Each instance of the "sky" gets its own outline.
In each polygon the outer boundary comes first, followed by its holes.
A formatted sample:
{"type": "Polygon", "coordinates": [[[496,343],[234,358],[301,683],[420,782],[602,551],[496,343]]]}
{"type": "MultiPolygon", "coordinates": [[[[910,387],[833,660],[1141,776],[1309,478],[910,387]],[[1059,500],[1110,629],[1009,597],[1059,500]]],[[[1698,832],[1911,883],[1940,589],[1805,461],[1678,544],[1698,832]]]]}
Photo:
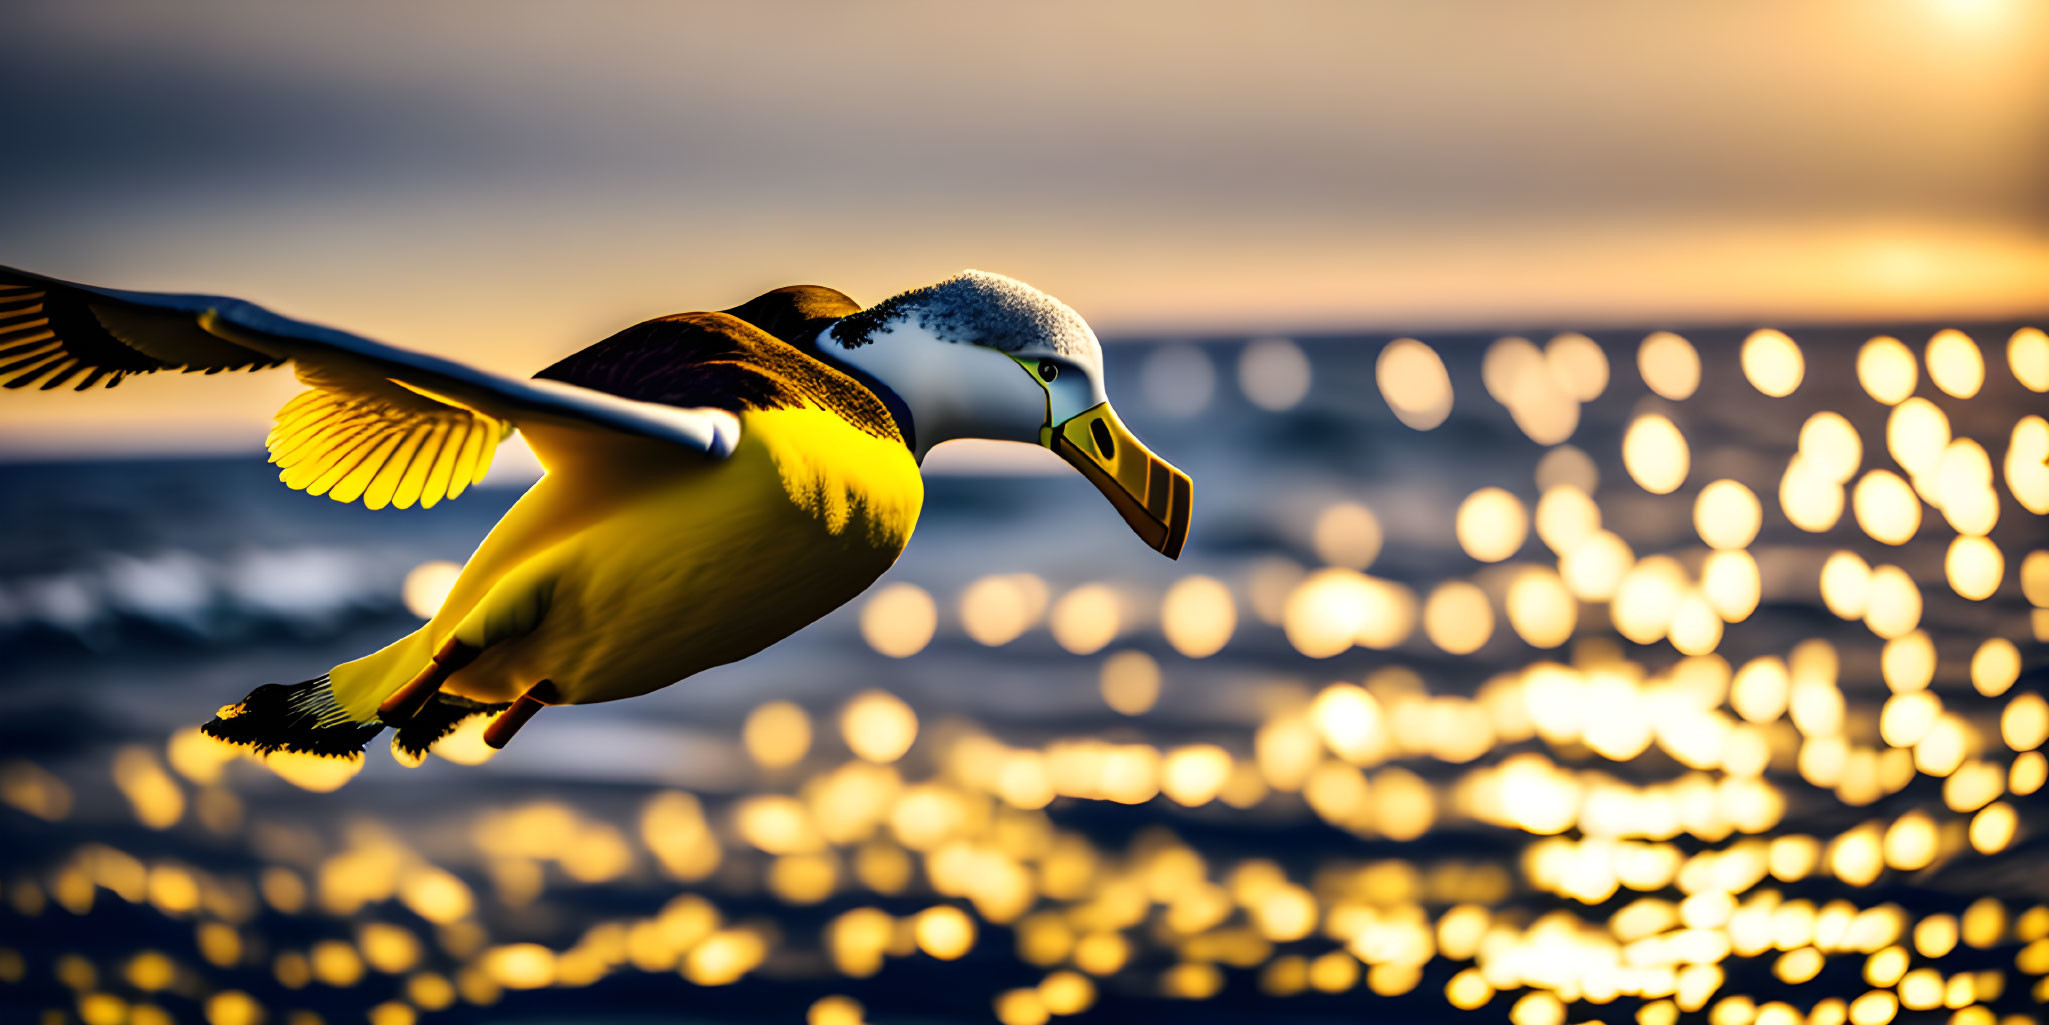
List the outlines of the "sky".
{"type": "MultiPolygon", "coordinates": [[[[926,3],[31,3],[10,4],[10,57],[0,68],[16,150],[0,169],[0,263],[117,287],[226,293],[379,338],[522,374],[650,315],[731,305],[782,283],[827,283],[869,303],[968,266],[1008,273],[1064,298],[1109,337],[1377,330],[2005,318],[2049,311],[2049,9],[2023,0],[1624,2],[926,3]]],[[[8,395],[0,405],[0,453],[253,447],[294,383],[273,375],[130,381],[115,393],[8,395]]]]}

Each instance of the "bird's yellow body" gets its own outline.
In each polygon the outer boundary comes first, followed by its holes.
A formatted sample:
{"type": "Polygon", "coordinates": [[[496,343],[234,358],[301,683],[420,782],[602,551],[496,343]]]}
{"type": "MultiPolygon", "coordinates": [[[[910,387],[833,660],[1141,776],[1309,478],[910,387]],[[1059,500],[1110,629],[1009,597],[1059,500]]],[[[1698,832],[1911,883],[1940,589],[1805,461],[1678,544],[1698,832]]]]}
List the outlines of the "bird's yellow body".
{"type": "Polygon", "coordinates": [[[378,732],[394,726],[393,751],[413,765],[464,720],[489,713],[482,741],[499,749],[544,706],[628,699],[758,652],[854,598],[890,567],[909,542],[923,503],[919,460],[935,445],[958,437],[1039,442],[1082,470],[1151,547],[1178,558],[1190,519],[1191,481],[1130,436],[1103,391],[1101,345],[1077,312],[1017,280],[973,270],[864,309],[841,291],[810,284],[774,289],[727,311],[679,313],[633,325],[519,380],[296,320],[230,297],[122,291],[72,283],[0,267],[0,385],[52,388],[82,377],[79,389],[164,370],[258,370],[290,364],[309,389],[280,409],[266,445],[287,486],[372,509],[426,507],[457,497],[488,468],[492,449],[516,427],[549,471],[488,534],[429,623],[381,650],[306,681],[261,684],[202,726],[203,734],[266,756],[283,751],[356,760],[378,732]]]}
{"type": "Polygon", "coordinates": [[[542,679],[553,683],[563,704],[591,703],[642,695],[708,668],[750,656],[855,597],[891,566],[907,545],[922,506],[923,487],[915,457],[901,442],[861,431],[831,411],[808,407],[746,411],[739,445],[727,460],[618,458],[553,446],[544,434],[532,439],[549,470],[478,547],[439,612],[420,630],[369,656],[332,668],[334,696],[353,718],[366,719],[451,637],[484,653],[448,679],[445,691],[484,703],[510,702],[542,679]]]}

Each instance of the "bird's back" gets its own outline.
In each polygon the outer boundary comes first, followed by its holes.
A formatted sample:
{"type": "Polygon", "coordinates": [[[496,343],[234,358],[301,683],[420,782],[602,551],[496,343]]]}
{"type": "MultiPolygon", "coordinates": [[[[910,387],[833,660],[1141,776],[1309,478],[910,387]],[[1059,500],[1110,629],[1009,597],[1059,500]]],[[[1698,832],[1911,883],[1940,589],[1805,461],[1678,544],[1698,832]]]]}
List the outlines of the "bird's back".
{"type": "Polygon", "coordinates": [[[877,391],[815,355],[811,343],[830,324],[861,309],[852,299],[828,287],[804,285],[777,289],[726,311],[675,314],[637,324],[560,360],[535,375],[638,400],[685,407],[711,407],[738,414],[762,410],[812,407],[832,412],[866,434],[907,442],[900,416],[877,391]]]}

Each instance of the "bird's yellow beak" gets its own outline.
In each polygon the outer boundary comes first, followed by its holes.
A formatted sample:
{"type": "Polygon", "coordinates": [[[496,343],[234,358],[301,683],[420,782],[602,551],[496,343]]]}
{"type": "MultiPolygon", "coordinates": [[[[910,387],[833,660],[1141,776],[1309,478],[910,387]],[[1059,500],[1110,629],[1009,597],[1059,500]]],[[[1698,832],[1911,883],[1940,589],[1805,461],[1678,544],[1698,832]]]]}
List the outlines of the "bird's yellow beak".
{"type": "Polygon", "coordinates": [[[1151,547],[1177,560],[1185,543],[1191,515],[1192,483],[1190,477],[1152,453],[1121,423],[1108,403],[1099,404],[1057,425],[1042,428],[1042,442],[1075,467],[1102,491],[1136,533],[1151,547]]]}

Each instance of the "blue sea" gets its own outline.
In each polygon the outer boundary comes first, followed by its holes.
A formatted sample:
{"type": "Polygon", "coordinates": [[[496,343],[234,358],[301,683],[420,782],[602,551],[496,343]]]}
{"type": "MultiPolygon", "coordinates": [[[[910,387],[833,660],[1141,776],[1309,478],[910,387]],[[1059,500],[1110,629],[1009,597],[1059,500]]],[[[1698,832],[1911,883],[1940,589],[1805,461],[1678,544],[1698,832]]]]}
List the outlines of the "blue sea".
{"type": "MultiPolygon", "coordinates": [[[[933,627],[863,622],[860,599],[757,657],[629,702],[548,710],[489,762],[403,767],[375,742],[359,775],[332,793],[301,789],[251,759],[216,765],[179,737],[260,683],[305,680],[417,627],[404,585],[423,563],[463,560],[522,489],[493,481],[432,510],[368,511],[288,491],[261,456],[18,462],[0,467],[0,906],[0,1021],[102,1021],[794,1021],[878,1021],[1519,1021],[1932,1021],[2035,1020],[2049,995],[2048,822],[2025,696],[2049,692],[2049,531],[2008,480],[2018,424],[2049,409],[2007,363],[2015,324],[1786,326],[1804,369],[1790,396],[1762,394],[1740,357],[1753,325],[1676,328],[1699,358],[1699,389],[1675,401],[1646,385],[1637,350],[1655,325],[1588,332],[1606,379],[1573,406],[1568,435],[1537,438],[1490,392],[1495,334],[1419,335],[1445,366],[1453,400],[1441,424],[1419,431],[1397,417],[1375,368],[1394,336],[1116,340],[1107,379],[1134,433],[1195,478],[1196,514],[1184,558],[1160,559],[1077,474],[976,470],[932,474],[912,547],[881,583],[931,600],[933,627]],[[1569,641],[1540,646],[1512,627],[1507,592],[1520,569],[1555,573],[1564,558],[1527,525],[1503,561],[1477,560],[1456,527],[1468,495],[1499,487],[1533,518],[1547,482],[1576,481],[1636,563],[1665,554],[1696,598],[1708,556],[1694,502],[1709,481],[1737,481],[1759,500],[1754,611],[1717,623],[1710,655],[1696,636],[1630,640],[1609,600],[1573,600],[1569,641]],[[1989,597],[1963,598],[1947,565],[1958,531],[1887,435],[1893,412],[1858,377],[1858,351],[1876,335],[1897,336],[1921,363],[1914,392],[1992,465],[2000,573],[1989,597]],[[1336,567],[1409,596],[1417,623],[1390,645],[1304,651],[1305,580],[1364,548],[1330,509],[1363,507],[1380,538],[1369,564],[1336,567]],[[1610,693],[1650,702],[1671,679],[1720,659],[1701,718],[1762,753],[1686,755],[1682,726],[1642,718],[1643,745],[1572,732],[1610,693]],[[1811,416],[1840,413],[1861,443],[1838,518],[1818,532],[1794,524],[1780,488],[1811,416]],[[1819,581],[1836,552],[1905,572],[1920,600],[1909,631],[1832,611],[1819,581]],[[1832,652],[1841,726],[1818,727],[1780,690],[1731,691],[1731,675],[1819,640],[1832,652]],[[861,758],[840,714],[854,696],[881,691],[915,713],[916,740],[900,758],[861,758]],[[1656,495],[1624,464],[1625,435],[1644,416],[1667,419],[1686,441],[1683,483],[1656,495]],[[1853,481],[1885,468],[1923,491],[1905,543],[1886,544],[1860,523],[1853,481]],[[768,767],[746,742],[751,714],[778,700],[801,708],[810,736],[795,764],[768,767]],[[1961,399],[1930,381],[1925,346],[1940,328],[1960,327],[1981,353],[1982,385],[1961,399]],[[971,588],[1021,578],[1018,636],[994,646],[971,637],[971,588]],[[1176,629],[1170,594],[1196,575],[1221,584],[1231,622],[1176,629]],[[1054,628],[1063,601],[1094,584],[1115,611],[1108,641],[1054,628]],[[1473,622],[1430,622],[1446,583],[1474,584],[1491,623],[1468,651],[1473,622]],[[1158,696],[1136,715],[1111,707],[1105,676],[1156,672],[1158,696]],[[2015,678],[1994,690],[1973,663],[1995,637],[2018,653],[2015,678]],[[1531,666],[1564,667],[1574,710],[1539,707],[1531,666]],[[1560,828],[1518,818],[1514,793],[1568,802],[1560,828]],[[1698,815],[1700,794],[1739,793],[1772,811],[1698,815]],[[715,851],[715,867],[677,869],[674,829],[715,851]],[[831,802],[873,798],[881,811],[843,830],[831,802]],[[1336,711],[1356,690],[1379,711],[1363,724],[1336,711]],[[877,651],[876,631],[917,641],[908,658],[877,651]],[[1925,643],[1934,660],[1925,680],[1899,666],[1925,643]],[[805,810],[787,837],[762,823],[790,807],[805,810]],[[1370,731],[1371,754],[1344,748],[1352,728],[1370,731]],[[1623,818],[1602,817],[1600,800],[1637,801],[1623,818]],[[1013,764],[1049,790],[1000,780],[1013,764]]],[[[1562,368],[1544,389],[1585,387],[1562,368]]]]}

